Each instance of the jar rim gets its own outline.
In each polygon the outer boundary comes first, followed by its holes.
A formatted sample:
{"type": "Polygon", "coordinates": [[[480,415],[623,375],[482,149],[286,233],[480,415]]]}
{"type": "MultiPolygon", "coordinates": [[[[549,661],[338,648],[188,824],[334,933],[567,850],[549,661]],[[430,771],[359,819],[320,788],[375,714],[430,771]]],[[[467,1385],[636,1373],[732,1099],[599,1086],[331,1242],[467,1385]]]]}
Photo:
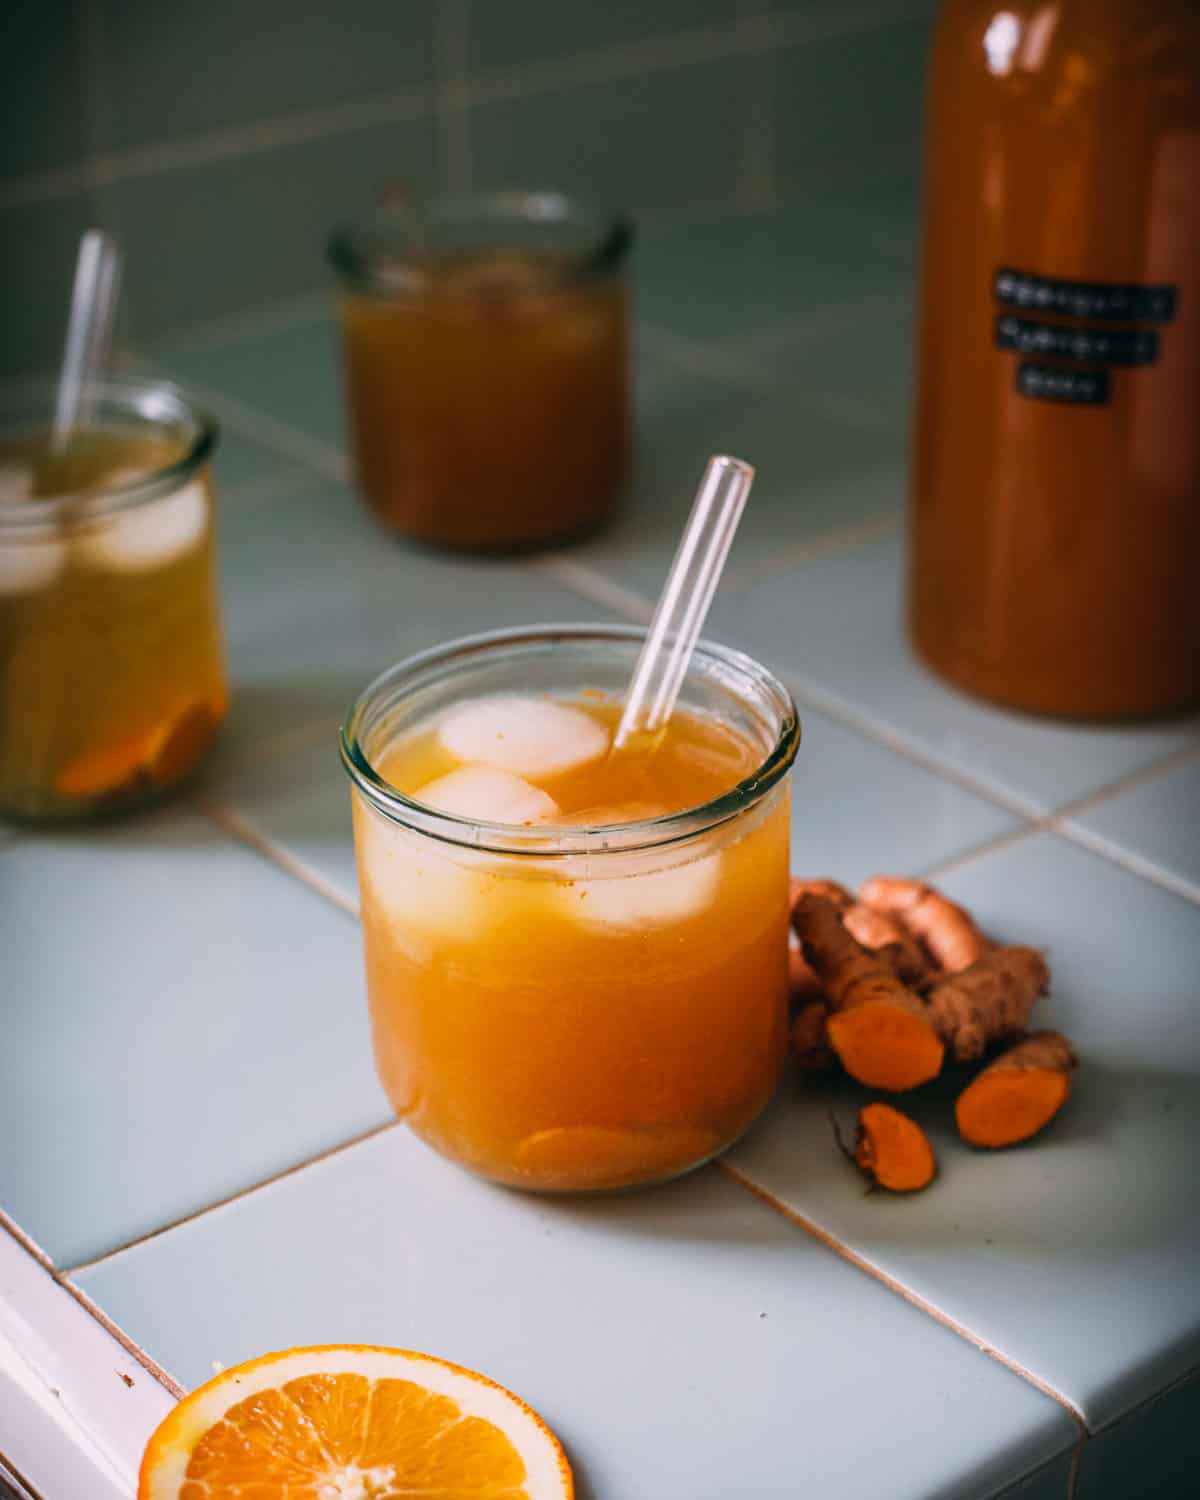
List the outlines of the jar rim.
{"type": "Polygon", "coordinates": [[[502,854],[547,857],[617,853],[663,847],[709,831],[732,820],[762,800],[790,771],[801,741],[801,724],[793,697],[775,675],[745,653],[702,638],[697,644],[689,674],[697,662],[707,664],[719,676],[736,678],[748,692],[753,689],[769,700],[778,720],[773,746],[754,772],[723,793],[698,806],[651,819],[584,828],[567,825],[530,826],[479,821],[434,809],[397,790],[378,773],[365,752],[361,739],[387,708],[419,687],[435,682],[455,665],[506,648],[553,648],[560,643],[641,643],[646,633],[642,627],[567,623],[503,629],[466,636],[407,657],[374,678],[357,697],[339,731],[339,756],[354,786],[377,812],[404,828],[453,845],[502,854]]]}
{"type": "MultiPolygon", "coordinates": [[[[119,483],[67,494],[0,504],[0,537],[13,532],[38,531],[64,523],[73,525],[107,518],[177,492],[213,455],[220,435],[217,421],[174,382],[155,378],[113,376],[97,380],[92,387],[97,408],[138,417],[149,425],[185,429],[185,448],[174,460],[119,483]]],[[[50,429],[57,387],[52,381],[35,379],[0,389],[0,436],[36,424],[39,431],[50,429]]]]}
{"type": "MultiPolygon", "coordinates": [[[[327,258],[344,285],[353,290],[393,298],[422,293],[422,283],[410,273],[421,263],[418,247],[431,230],[458,228],[470,222],[494,224],[499,232],[506,224],[565,228],[573,224],[591,231],[579,248],[562,256],[555,269],[559,284],[573,285],[609,274],[623,263],[633,245],[634,221],[623,213],[606,210],[557,190],[541,189],[439,195],[377,207],[374,211],[334,229],[327,242],[327,258]],[[385,259],[380,246],[389,245],[385,259]]],[[[499,239],[490,248],[506,248],[499,239]]]]}

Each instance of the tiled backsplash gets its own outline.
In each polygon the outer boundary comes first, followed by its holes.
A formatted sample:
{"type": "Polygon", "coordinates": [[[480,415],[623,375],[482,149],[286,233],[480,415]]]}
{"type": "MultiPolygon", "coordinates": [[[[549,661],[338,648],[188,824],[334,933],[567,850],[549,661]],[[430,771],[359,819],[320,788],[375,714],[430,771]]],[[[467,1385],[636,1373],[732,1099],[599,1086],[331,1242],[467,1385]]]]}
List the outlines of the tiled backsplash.
{"type": "Polygon", "coordinates": [[[562,186],[660,220],[721,203],[761,209],[782,195],[811,203],[813,214],[853,217],[869,233],[911,234],[919,163],[920,95],[932,0],[508,0],[210,0],[204,7],[189,0],[47,0],[9,24],[0,71],[0,375],[53,365],[57,357],[75,242],[89,222],[118,233],[127,248],[125,332],[145,346],[176,330],[317,292],[327,283],[321,248],[329,226],[366,206],[383,182],[461,188],[528,183],[562,186]]]}

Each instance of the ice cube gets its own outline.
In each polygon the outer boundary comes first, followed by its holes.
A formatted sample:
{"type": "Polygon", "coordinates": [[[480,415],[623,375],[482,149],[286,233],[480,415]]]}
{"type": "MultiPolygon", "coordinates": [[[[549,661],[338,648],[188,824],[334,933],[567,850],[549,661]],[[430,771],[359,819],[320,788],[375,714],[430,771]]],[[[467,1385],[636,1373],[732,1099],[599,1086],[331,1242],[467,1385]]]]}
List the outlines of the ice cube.
{"type": "Polygon", "coordinates": [[[431,840],[404,829],[372,811],[362,807],[355,812],[356,838],[365,896],[387,922],[392,940],[416,962],[429,961],[431,939],[448,936],[470,937],[475,929],[481,882],[466,864],[459,863],[456,850],[443,850],[431,840]]]}
{"type": "MultiPolygon", "coordinates": [[[[666,868],[653,868],[663,857],[641,850],[605,849],[602,835],[595,840],[596,854],[570,855],[563,862],[563,871],[573,882],[560,888],[570,912],[590,926],[624,931],[687,918],[710,903],[718,883],[720,856],[714,853],[666,868]]],[[[597,828],[665,817],[669,809],[651,802],[635,800],[596,805],[548,820],[564,826],[597,828]]]]}
{"type": "Polygon", "coordinates": [[[441,746],[462,763],[495,767],[526,778],[539,780],[559,775],[598,759],[608,749],[609,735],[600,723],[582,710],[548,700],[510,695],[499,695],[467,702],[447,712],[438,728],[441,746]]]}
{"type": "Polygon", "coordinates": [[[570,914],[588,926],[604,930],[624,932],[686,920],[698,914],[713,901],[720,881],[721,865],[720,854],[711,854],[663,869],[645,869],[649,856],[644,852],[613,852],[590,862],[590,870],[604,869],[600,877],[578,879],[560,889],[570,914]]]}
{"type": "Polygon", "coordinates": [[[460,767],[426,784],[413,794],[415,800],[456,816],[494,823],[526,824],[553,820],[560,815],[557,805],[547,793],[508,771],[488,766],[472,765],[460,767]]]}
{"type": "Polygon", "coordinates": [[[49,585],[59,573],[66,555],[66,546],[54,533],[47,531],[46,535],[38,535],[25,539],[0,539],[0,596],[9,596],[37,591],[49,585]]]}
{"type": "MultiPolygon", "coordinates": [[[[90,524],[80,537],[79,546],[83,555],[94,565],[121,572],[138,572],[162,566],[184,555],[198,545],[204,535],[208,520],[208,503],[204,483],[196,482],[185,486],[171,495],[137,504],[90,524]]],[[[113,483],[136,476],[135,470],[126,475],[113,476],[113,483]]]]}

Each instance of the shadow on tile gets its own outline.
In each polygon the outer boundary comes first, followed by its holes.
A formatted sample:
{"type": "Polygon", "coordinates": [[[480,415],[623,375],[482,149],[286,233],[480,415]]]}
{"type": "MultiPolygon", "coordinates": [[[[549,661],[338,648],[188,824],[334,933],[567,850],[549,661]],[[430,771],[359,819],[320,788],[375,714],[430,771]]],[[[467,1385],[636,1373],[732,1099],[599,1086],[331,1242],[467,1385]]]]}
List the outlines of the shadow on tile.
{"type": "Polygon", "coordinates": [[[717,1170],[713,1165],[702,1166],[673,1180],[648,1187],[574,1195],[567,1193],[534,1193],[475,1178],[456,1165],[441,1161],[438,1153],[410,1134],[412,1149],[418,1150],[430,1165],[464,1179],[473,1191],[494,1199],[497,1212],[520,1212],[529,1207],[536,1215],[545,1236],[566,1232],[574,1236],[596,1236],[601,1242],[614,1234],[634,1239],[745,1247],[745,1254],[753,1254],[755,1245],[771,1255],[779,1250],[764,1229],[770,1228],[756,1215],[741,1217],[713,1211],[712,1198],[717,1170]],[[697,1185],[703,1185],[708,1191],[696,1192],[697,1185]]]}

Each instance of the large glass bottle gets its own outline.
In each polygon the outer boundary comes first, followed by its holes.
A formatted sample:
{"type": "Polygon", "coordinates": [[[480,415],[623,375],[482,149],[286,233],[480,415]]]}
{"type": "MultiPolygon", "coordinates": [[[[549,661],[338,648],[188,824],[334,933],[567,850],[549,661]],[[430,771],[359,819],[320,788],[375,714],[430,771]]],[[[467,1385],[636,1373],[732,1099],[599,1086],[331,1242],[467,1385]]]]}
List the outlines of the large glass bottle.
{"type": "Polygon", "coordinates": [[[1164,712],[1200,701],[1200,0],[947,0],[936,28],[928,101],[918,396],[913,479],[909,625],[915,648],[934,669],[968,692],[1033,712],[1103,718],[1164,712]]]}

